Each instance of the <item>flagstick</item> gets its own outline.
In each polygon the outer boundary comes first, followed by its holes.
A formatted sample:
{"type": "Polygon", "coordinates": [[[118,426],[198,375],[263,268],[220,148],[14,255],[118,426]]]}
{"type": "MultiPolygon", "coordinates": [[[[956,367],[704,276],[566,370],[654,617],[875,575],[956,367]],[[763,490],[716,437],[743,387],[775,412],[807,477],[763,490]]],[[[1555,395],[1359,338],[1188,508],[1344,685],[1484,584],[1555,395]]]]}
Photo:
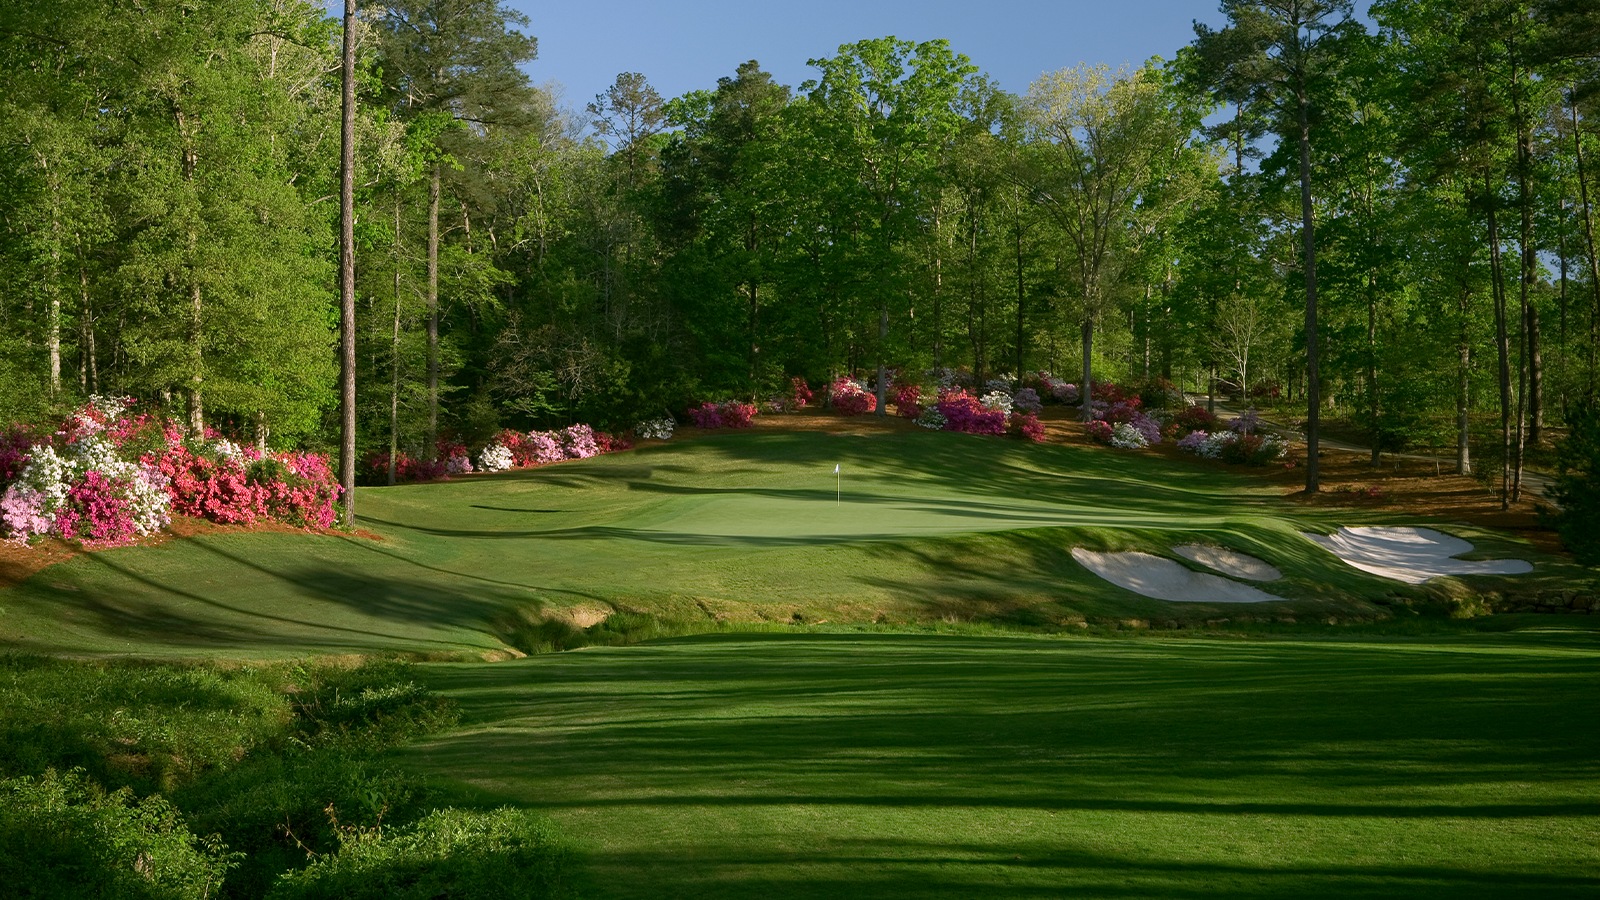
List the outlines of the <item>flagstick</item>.
{"type": "Polygon", "coordinates": [[[836,506],[842,506],[842,475],[838,467],[836,465],[836,506]]]}

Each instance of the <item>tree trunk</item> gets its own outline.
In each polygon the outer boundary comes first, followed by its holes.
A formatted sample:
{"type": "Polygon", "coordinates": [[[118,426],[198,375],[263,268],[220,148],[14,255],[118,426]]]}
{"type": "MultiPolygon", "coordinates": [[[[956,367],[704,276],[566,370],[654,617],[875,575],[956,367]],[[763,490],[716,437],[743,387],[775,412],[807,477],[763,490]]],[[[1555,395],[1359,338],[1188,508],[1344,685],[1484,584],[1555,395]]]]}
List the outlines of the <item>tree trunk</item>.
{"type": "MultiPolygon", "coordinates": [[[[1368,410],[1370,426],[1376,429],[1380,416],[1377,379],[1376,316],[1376,294],[1375,275],[1369,271],[1367,290],[1367,376],[1368,410]]],[[[1375,432],[1369,463],[1375,469],[1381,465],[1381,448],[1375,432]]]]}
{"type": "Polygon", "coordinates": [[[1306,400],[1308,412],[1306,426],[1307,454],[1305,493],[1319,492],[1319,439],[1320,387],[1319,382],[1317,292],[1315,261],[1314,217],[1310,178],[1309,102],[1303,72],[1297,72],[1297,92],[1303,245],[1306,289],[1305,323],[1307,362],[1306,370],[1307,384],[1306,400]]]}
{"type": "Polygon", "coordinates": [[[1496,339],[1499,367],[1498,372],[1501,427],[1502,470],[1501,501],[1503,511],[1509,508],[1510,492],[1511,428],[1510,424],[1511,410],[1509,343],[1503,269],[1495,208],[1496,198],[1493,191],[1489,169],[1485,168],[1484,173],[1486,201],[1488,205],[1488,235],[1490,247],[1491,278],[1495,309],[1496,339]]]}
{"type": "Polygon", "coordinates": [[[342,126],[341,133],[339,277],[341,300],[340,344],[341,382],[340,474],[343,502],[342,517],[345,528],[353,528],[355,523],[356,413],[355,296],[354,239],[354,131],[355,109],[354,78],[355,41],[354,28],[358,0],[345,0],[342,51],[342,126]]]}
{"type": "Polygon", "coordinates": [[[1017,386],[1020,390],[1024,369],[1026,340],[1025,331],[1025,291],[1023,237],[1022,231],[1019,227],[1016,231],[1017,316],[1016,327],[1016,365],[1015,373],[1018,380],[1017,386]]]}
{"type": "Polygon", "coordinates": [[[1537,319],[1529,294],[1535,279],[1537,250],[1533,242],[1533,200],[1529,181],[1532,155],[1531,132],[1521,111],[1520,93],[1514,84],[1512,94],[1514,115],[1517,121],[1517,166],[1519,197],[1519,290],[1518,387],[1515,459],[1511,495],[1511,502],[1517,502],[1520,498],[1528,419],[1538,421],[1537,347],[1537,319]]]}
{"type": "Polygon", "coordinates": [[[1597,347],[1600,341],[1600,294],[1600,257],[1596,253],[1592,213],[1585,174],[1583,150],[1575,101],[1569,106],[1573,128],[1576,171],[1583,211],[1584,230],[1590,269],[1590,283],[1592,298],[1587,366],[1587,398],[1592,401],[1596,397],[1597,383],[1597,347]]]}
{"type": "Polygon", "coordinates": [[[400,244],[401,222],[401,202],[399,185],[394,189],[394,234],[392,247],[393,257],[393,292],[394,310],[392,328],[391,357],[391,384],[387,484],[393,486],[397,480],[398,432],[398,414],[401,368],[400,326],[401,322],[401,251],[400,244]]]}
{"type": "Polygon", "coordinates": [[[433,167],[430,188],[427,258],[427,301],[428,313],[427,336],[428,423],[423,458],[431,461],[436,451],[438,432],[438,379],[439,371],[438,348],[438,263],[439,241],[439,208],[441,189],[441,177],[440,164],[436,162],[433,167]]]}
{"type": "Polygon", "coordinates": [[[1092,315],[1086,313],[1081,326],[1082,368],[1082,382],[1080,396],[1080,421],[1088,422],[1093,418],[1092,399],[1092,371],[1091,367],[1093,324],[1092,315]]]}

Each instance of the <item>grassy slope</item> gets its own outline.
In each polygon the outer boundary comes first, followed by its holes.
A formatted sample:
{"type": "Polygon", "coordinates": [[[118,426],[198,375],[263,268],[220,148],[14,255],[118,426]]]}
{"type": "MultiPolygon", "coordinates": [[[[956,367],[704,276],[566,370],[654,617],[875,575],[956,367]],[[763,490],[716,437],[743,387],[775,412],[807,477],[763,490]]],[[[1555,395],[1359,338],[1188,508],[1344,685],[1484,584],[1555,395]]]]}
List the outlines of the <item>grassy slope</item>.
{"type": "Polygon", "coordinates": [[[1409,642],[1326,643],[874,635],[714,636],[538,657],[512,663],[430,667],[433,682],[460,702],[467,727],[408,750],[406,764],[480,802],[527,805],[548,811],[589,853],[595,898],[1008,897],[1589,897],[1600,890],[1600,707],[1593,690],[1600,652],[1591,635],[1554,633],[1409,642]]]}
{"type": "MultiPolygon", "coordinates": [[[[1275,616],[1374,611],[1360,599],[1417,592],[1349,569],[1295,534],[1295,529],[1339,525],[1329,514],[1290,509],[1245,478],[1147,457],[950,434],[921,432],[869,436],[787,432],[719,435],[529,471],[361,492],[361,523],[384,539],[285,534],[219,534],[83,555],[0,594],[0,642],[35,650],[265,656],[379,650],[469,654],[498,649],[508,610],[632,609],[699,621],[890,621],[979,618],[1050,626],[1080,617],[1201,619],[1241,614],[1241,608],[1155,602],[1112,587],[1078,567],[1068,552],[1073,545],[1163,551],[1176,540],[1211,540],[1266,558],[1287,574],[1270,589],[1298,601],[1262,613],[1275,616]],[[842,465],[843,503],[836,501],[834,464],[842,465]]],[[[1545,559],[1541,570],[1560,578],[1562,564],[1545,559]]]]}

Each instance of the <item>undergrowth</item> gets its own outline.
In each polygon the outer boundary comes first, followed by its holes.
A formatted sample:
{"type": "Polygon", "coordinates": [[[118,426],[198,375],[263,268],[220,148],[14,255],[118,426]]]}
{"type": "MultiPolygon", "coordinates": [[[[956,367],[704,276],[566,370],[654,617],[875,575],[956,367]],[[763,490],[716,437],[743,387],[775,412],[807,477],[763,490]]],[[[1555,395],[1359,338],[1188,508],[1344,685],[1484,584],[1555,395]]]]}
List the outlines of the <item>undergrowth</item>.
{"type": "MultiPolygon", "coordinates": [[[[432,882],[435,897],[561,897],[566,855],[542,823],[431,808],[426,784],[384,761],[383,751],[454,723],[454,707],[413,680],[411,667],[400,662],[242,666],[77,662],[19,655],[0,656],[0,880],[12,897],[230,898],[351,896],[347,883],[321,874],[284,881],[288,873],[361,871],[366,882],[392,885],[417,869],[539,872],[490,890],[473,879],[432,882]]],[[[394,889],[385,896],[413,896],[394,889]]]]}

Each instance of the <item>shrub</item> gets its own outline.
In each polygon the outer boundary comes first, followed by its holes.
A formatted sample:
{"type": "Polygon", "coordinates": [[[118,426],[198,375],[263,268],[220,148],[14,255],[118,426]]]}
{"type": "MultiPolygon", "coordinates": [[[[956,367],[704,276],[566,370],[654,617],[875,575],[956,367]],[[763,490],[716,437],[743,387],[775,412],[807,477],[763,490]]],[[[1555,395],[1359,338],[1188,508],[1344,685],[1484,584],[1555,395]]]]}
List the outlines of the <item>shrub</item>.
{"type": "Polygon", "coordinates": [[[30,433],[19,426],[14,425],[0,433],[0,491],[7,487],[20,476],[29,459],[29,453],[33,445],[33,439],[30,433]]]}
{"type": "Polygon", "coordinates": [[[496,442],[488,445],[480,452],[479,461],[479,466],[482,471],[489,472],[495,472],[508,470],[515,464],[512,452],[503,444],[496,442]]]}
{"type": "Polygon", "coordinates": [[[1287,450],[1287,444],[1273,436],[1226,431],[1211,433],[1196,430],[1178,442],[1179,449],[1210,459],[1219,459],[1228,463],[1261,466],[1283,457],[1287,450]]]}
{"type": "Polygon", "coordinates": [[[831,391],[833,409],[845,416],[854,416],[876,411],[877,407],[876,394],[867,391],[860,383],[847,378],[841,377],[832,384],[831,391]]]}
{"type": "Polygon", "coordinates": [[[1010,434],[1038,443],[1045,442],[1045,431],[1036,414],[1026,412],[1016,411],[1011,414],[1008,421],[1010,434]]]}
{"type": "Polygon", "coordinates": [[[994,390],[985,394],[980,401],[984,407],[1007,414],[1011,413],[1013,406],[1013,400],[1009,392],[1001,390],[994,390]]]}
{"type": "Polygon", "coordinates": [[[751,419],[757,411],[753,405],[734,400],[719,403],[705,402],[700,407],[689,409],[689,415],[697,427],[709,429],[720,428],[739,428],[750,427],[751,419]]]}
{"type": "Polygon", "coordinates": [[[794,408],[804,408],[814,401],[814,393],[808,386],[806,380],[800,377],[793,377],[791,381],[792,392],[791,397],[791,402],[794,408]]]}
{"type": "Polygon", "coordinates": [[[600,452],[593,430],[588,425],[580,424],[574,424],[559,432],[563,451],[567,458],[579,459],[588,458],[596,455],[600,452]]]}
{"type": "Polygon", "coordinates": [[[964,390],[957,389],[942,393],[937,403],[937,409],[945,418],[943,430],[974,434],[1003,435],[1006,429],[1006,414],[1001,411],[987,408],[964,390]]]}
{"type": "Polygon", "coordinates": [[[1104,444],[1111,444],[1114,428],[1113,424],[1102,419],[1095,419],[1085,424],[1086,432],[1091,439],[1104,444]]]}
{"type": "Polygon", "coordinates": [[[1111,445],[1123,449],[1141,449],[1146,447],[1151,443],[1142,431],[1129,422],[1124,422],[1115,425],[1112,430],[1110,441],[1111,445]]]}
{"type": "Polygon", "coordinates": [[[625,438],[605,432],[594,432],[594,438],[600,454],[624,451],[633,449],[633,443],[625,438]]]}
{"type": "Polygon", "coordinates": [[[916,419],[922,415],[924,409],[920,404],[921,389],[919,385],[913,384],[902,384],[897,387],[893,401],[899,416],[916,419]]]}
{"type": "Polygon", "coordinates": [[[1075,384],[1061,382],[1056,384],[1052,391],[1054,397],[1063,404],[1074,405],[1080,403],[1080,391],[1075,384]]]}
{"type": "Polygon", "coordinates": [[[1037,413],[1042,410],[1043,404],[1036,390],[1031,387],[1025,387],[1016,392],[1013,398],[1013,407],[1017,410],[1029,413],[1037,413]]]}
{"type": "Polygon", "coordinates": [[[1182,438],[1196,431],[1205,432],[1215,430],[1216,418],[1204,406],[1192,405],[1175,414],[1172,419],[1172,423],[1176,436],[1182,438]]]}
{"type": "Polygon", "coordinates": [[[338,852],[320,857],[304,870],[283,875],[267,896],[272,900],[431,900],[435,898],[530,899],[574,896],[570,881],[571,858],[547,823],[530,811],[506,808],[486,813],[450,808],[434,811],[409,827],[388,830],[341,828],[338,852]]]}
{"type": "Polygon", "coordinates": [[[1556,529],[1564,544],[1580,563],[1590,566],[1600,565],[1600,407],[1592,404],[1574,410],[1568,419],[1569,433],[1556,447],[1556,474],[1549,494],[1561,507],[1554,517],[1556,529]]]}
{"type": "Polygon", "coordinates": [[[1228,426],[1229,430],[1237,434],[1246,435],[1253,434],[1258,431],[1262,424],[1262,420],[1257,411],[1254,407],[1250,407],[1240,416],[1231,421],[1228,426]]]}
{"type": "Polygon", "coordinates": [[[641,421],[635,425],[634,434],[641,439],[655,439],[666,440],[672,437],[675,426],[675,420],[669,416],[664,416],[658,419],[641,421]]]}
{"type": "Polygon", "coordinates": [[[201,900],[213,895],[235,858],[214,841],[199,841],[188,829],[180,815],[159,795],[136,801],[128,788],[106,793],[74,771],[61,776],[52,771],[40,776],[0,781],[0,878],[13,896],[110,900],[201,900]]]}
{"type": "Polygon", "coordinates": [[[943,429],[946,424],[946,418],[936,405],[926,407],[916,421],[918,426],[935,430],[943,429]]]}

